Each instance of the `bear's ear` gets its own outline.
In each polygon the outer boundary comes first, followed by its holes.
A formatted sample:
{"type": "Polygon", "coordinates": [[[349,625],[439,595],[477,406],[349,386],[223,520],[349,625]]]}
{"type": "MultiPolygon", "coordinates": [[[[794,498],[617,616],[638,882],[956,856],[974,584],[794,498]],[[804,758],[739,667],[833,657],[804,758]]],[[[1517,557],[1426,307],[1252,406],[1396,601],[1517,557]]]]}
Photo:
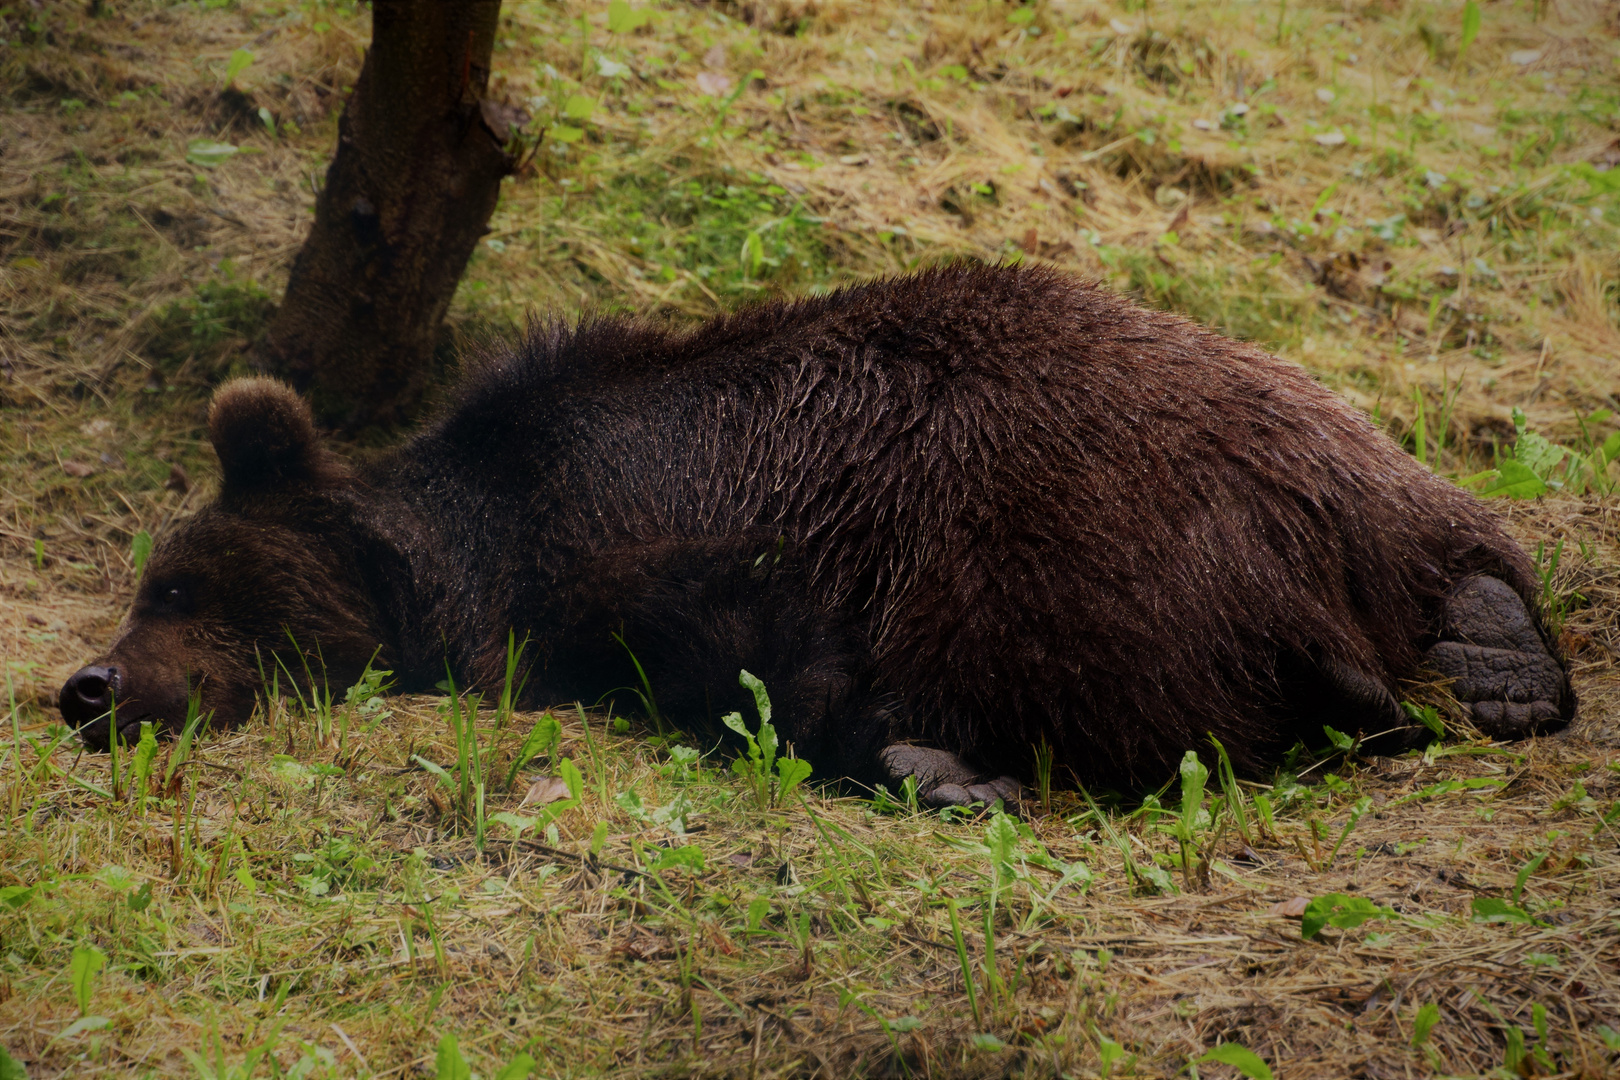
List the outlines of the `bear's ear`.
{"type": "Polygon", "coordinates": [[[250,377],[230,381],[216,392],[209,411],[209,435],[222,467],[225,493],[244,493],[294,483],[321,483],[343,476],[341,464],[321,445],[309,407],[289,386],[270,378],[250,377]]]}

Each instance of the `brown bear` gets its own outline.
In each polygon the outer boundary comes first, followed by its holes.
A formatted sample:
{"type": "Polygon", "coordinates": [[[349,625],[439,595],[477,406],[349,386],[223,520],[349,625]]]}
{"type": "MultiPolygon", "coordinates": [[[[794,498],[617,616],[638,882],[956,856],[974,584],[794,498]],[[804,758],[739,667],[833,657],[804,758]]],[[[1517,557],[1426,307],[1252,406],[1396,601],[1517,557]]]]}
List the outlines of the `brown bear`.
{"type": "Polygon", "coordinates": [[[1515,738],[1570,718],[1574,705],[1566,672],[1538,617],[1532,564],[1478,499],[1435,476],[1297,366],[1050,270],[954,267],[742,311],[686,332],[620,318],[535,329],[517,349],[471,362],[451,402],[418,436],[361,468],[324,449],[301,399],[268,379],[234,381],[217,392],[208,423],[224,476],[219,498],[159,542],[123,628],[107,654],[66,682],[60,708],[90,743],[107,743],[109,703],[126,738],[144,718],[175,726],[193,690],[220,723],[249,717],[272,654],[302,670],[293,642],[319,656],[335,687],[355,678],[378,645],[403,690],[429,690],[450,668],[462,684],[497,686],[511,630],[529,639],[528,702],[589,701],[635,682],[635,654],[665,715],[694,726],[745,704],[738,669],[753,671],[770,689],[780,734],[823,775],[891,783],[915,774],[924,799],[939,805],[1014,794],[1040,740],[1053,748],[1058,776],[1122,786],[1163,781],[1183,753],[1217,736],[1247,769],[1327,725],[1370,736],[1409,731],[1398,686],[1425,666],[1445,676],[1484,732],[1515,738]]]}

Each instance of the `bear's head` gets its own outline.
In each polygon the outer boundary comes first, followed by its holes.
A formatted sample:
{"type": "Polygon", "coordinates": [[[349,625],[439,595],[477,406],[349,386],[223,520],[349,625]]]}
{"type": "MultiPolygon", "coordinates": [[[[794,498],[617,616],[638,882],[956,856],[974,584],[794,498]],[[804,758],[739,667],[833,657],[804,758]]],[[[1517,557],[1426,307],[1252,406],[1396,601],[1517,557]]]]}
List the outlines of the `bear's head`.
{"type": "Polygon", "coordinates": [[[172,732],[183,726],[192,697],[217,728],[246,720],[267,683],[344,687],[356,679],[383,639],[372,602],[363,588],[362,555],[355,543],[356,483],[343,463],[321,445],[308,407],[289,387],[267,378],[233,380],[217,392],[209,413],[209,433],[223,472],[219,499],[178,526],[154,547],[129,612],[108,652],[70,677],[58,700],[64,717],[92,747],[109,745],[114,720],[125,741],[137,736],[142,720],[172,732]]]}

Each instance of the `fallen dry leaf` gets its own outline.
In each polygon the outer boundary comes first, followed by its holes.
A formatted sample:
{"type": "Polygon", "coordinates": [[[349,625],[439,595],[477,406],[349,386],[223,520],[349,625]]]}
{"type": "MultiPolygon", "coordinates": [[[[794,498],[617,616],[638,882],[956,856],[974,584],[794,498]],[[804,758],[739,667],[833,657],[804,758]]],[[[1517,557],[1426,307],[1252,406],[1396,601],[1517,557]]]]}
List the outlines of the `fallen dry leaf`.
{"type": "Polygon", "coordinates": [[[75,461],[67,461],[62,463],[62,469],[67,475],[77,478],[85,478],[94,474],[96,470],[93,466],[75,461]]]}
{"type": "Polygon", "coordinates": [[[632,960],[648,961],[674,955],[668,941],[660,936],[640,931],[632,926],[630,934],[619,944],[614,950],[632,960]]]}
{"type": "Polygon", "coordinates": [[[732,86],[732,81],[728,76],[708,71],[698,73],[696,77],[697,86],[702,93],[710,96],[719,97],[726,93],[732,86]]]}
{"type": "Polygon", "coordinates": [[[1311,899],[1303,896],[1297,896],[1271,906],[1268,913],[1275,916],[1290,918],[1302,918],[1311,899]]]}
{"type": "Polygon", "coordinates": [[[555,776],[544,776],[531,783],[520,803],[519,808],[531,805],[543,805],[569,798],[570,793],[565,781],[555,776]]]}

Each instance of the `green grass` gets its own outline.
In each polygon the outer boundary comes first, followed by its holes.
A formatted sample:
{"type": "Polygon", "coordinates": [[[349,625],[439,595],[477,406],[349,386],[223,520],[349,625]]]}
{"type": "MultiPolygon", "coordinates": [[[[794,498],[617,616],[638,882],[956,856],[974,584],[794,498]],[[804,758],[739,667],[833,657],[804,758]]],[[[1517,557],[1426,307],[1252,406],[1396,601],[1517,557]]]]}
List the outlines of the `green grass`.
{"type": "Polygon", "coordinates": [[[276,303],[261,283],[242,277],[228,261],[213,274],[198,283],[190,295],[177,299],[153,313],[145,330],[144,355],[152,359],[168,380],[189,376],[211,387],[228,375],[246,372],[245,364],[230,365],[231,359],[241,353],[265,329],[276,303]]]}
{"type": "Polygon", "coordinates": [[[204,500],[213,465],[202,435],[208,386],[238,368],[300,242],[369,26],[359,4],[121,2],[0,8],[6,153],[0,157],[0,627],[11,688],[0,765],[0,1046],[38,1076],[492,1076],[530,1056],[541,1075],[1087,1075],[1256,1074],[1255,1057],[1281,1075],[1611,1073],[1620,1052],[1613,1016],[1614,665],[1620,548],[1601,500],[1612,486],[1620,193],[1606,160],[1617,111],[1613,25],[1552,4],[1481,5],[1478,35],[1463,49],[1460,5],[1022,4],[505,4],[493,92],[532,111],[530,167],[512,179],[458,296],[445,345],[511,329],[530,311],[626,310],[683,320],[953,258],[1047,261],[1303,361],[1444,474],[1540,496],[1495,502],[1538,560],[1574,662],[1584,713],[1574,735],[1504,748],[1459,739],[1401,759],[1295,756],[1262,782],[1235,777],[1216,753],[1157,793],[1075,793],[1050,776],[1020,818],[918,813],[916,794],[795,788],[752,717],[738,719],[760,753],[734,758],[671,730],[646,682],[634,689],[653,721],[576,710],[514,714],[510,697],[386,698],[382,672],[358,689],[276,701],[242,731],[81,755],[46,704],[50,690],[111,636],[148,538],[204,500]],[[276,122],[239,124],[220,93],[238,50],[233,92],[276,122]],[[198,139],[238,148],[199,164],[198,139]]]}
{"type": "MultiPolygon", "coordinates": [[[[114,781],[107,756],[77,757],[21,705],[5,760],[11,826],[1,840],[0,935],[12,1005],[30,1018],[7,1049],[55,1069],[208,1076],[202,1067],[360,1077],[437,1059],[446,1040],[484,1076],[527,1054],[543,1075],[587,1076],[631,1068],[690,1073],[826,1071],[838,1075],[993,1068],[1040,1076],[1134,1056],[1146,1072],[1173,1071],[1221,1042],[1268,1054],[1266,1029],[1237,1024],[1203,1046],[1186,1042],[1185,1027],[1139,1022],[1145,1004],[1208,986],[1154,965],[1187,946],[1232,964],[1288,927],[1263,917],[1270,896],[1317,896],[1294,940],[1341,938],[1364,955],[1299,952],[1294,963],[1357,980],[1389,949],[1420,949],[1431,961],[1488,947],[1516,974],[1502,983],[1433,966],[1420,978],[1419,999],[1446,1000],[1465,982],[1503,1017],[1542,1002],[1581,960],[1557,941],[1515,929],[1559,925],[1601,935],[1612,799],[1535,800],[1512,794],[1506,779],[1527,768],[1571,768],[1535,748],[1486,757],[1444,748],[1380,764],[1343,760],[1319,780],[1284,774],[1265,787],[1277,802],[1266,835],[1233,849],[1242,802],[1183,768],[1179,807],[1103,812],[1056,791],[1052,815],[940,818],[825,790],[771,805],[716,758],[651,733],[608,736],[563,713],[559,753],[589,763],[540,835],[503,827],[521,790],[488,797],[499,826],[485,829],[456,792],[477,743],[484,775],[502,775],[525,758],[490,714],[466,709],[459,739],[431,700],[393,700],[397,716],[342,762],[314,716],[280,707],[234,734],[166,752],[141,784],[114,781]],[[1495,880],[1471,823],[1486,815],[1524,822],[1537,845],[1502,868],[1506,904],[1412,898],[1361,866],[1419,820],[1429,838],[1421,855],[1488,889],[1495,880]],[[1325,828],[1355,865],[1290,860],[1289,848],[1314,844],[1325,828]],[[1157,871],[1155,889],[1121,863],[1120,849],[1157,871]],[[1391,798],[1418,778],[1448,777],[1403,800],[1391,798]],[[136,1046],[161,1047],[162,1058],[130,1056],[136,1046]]],[[[1406,1047],[1405,1035],[1379,1052],[1457,1070],[1476,1060],[1466,1011],[1406,1047]]],[[[1560,1069],[1608,1052],[1546,1011],[1523,1045],[1560,1069]]],[[[1357,1026],[1394,1032],[1399,1012],[1377,1011],[1357,1026]]]]}

